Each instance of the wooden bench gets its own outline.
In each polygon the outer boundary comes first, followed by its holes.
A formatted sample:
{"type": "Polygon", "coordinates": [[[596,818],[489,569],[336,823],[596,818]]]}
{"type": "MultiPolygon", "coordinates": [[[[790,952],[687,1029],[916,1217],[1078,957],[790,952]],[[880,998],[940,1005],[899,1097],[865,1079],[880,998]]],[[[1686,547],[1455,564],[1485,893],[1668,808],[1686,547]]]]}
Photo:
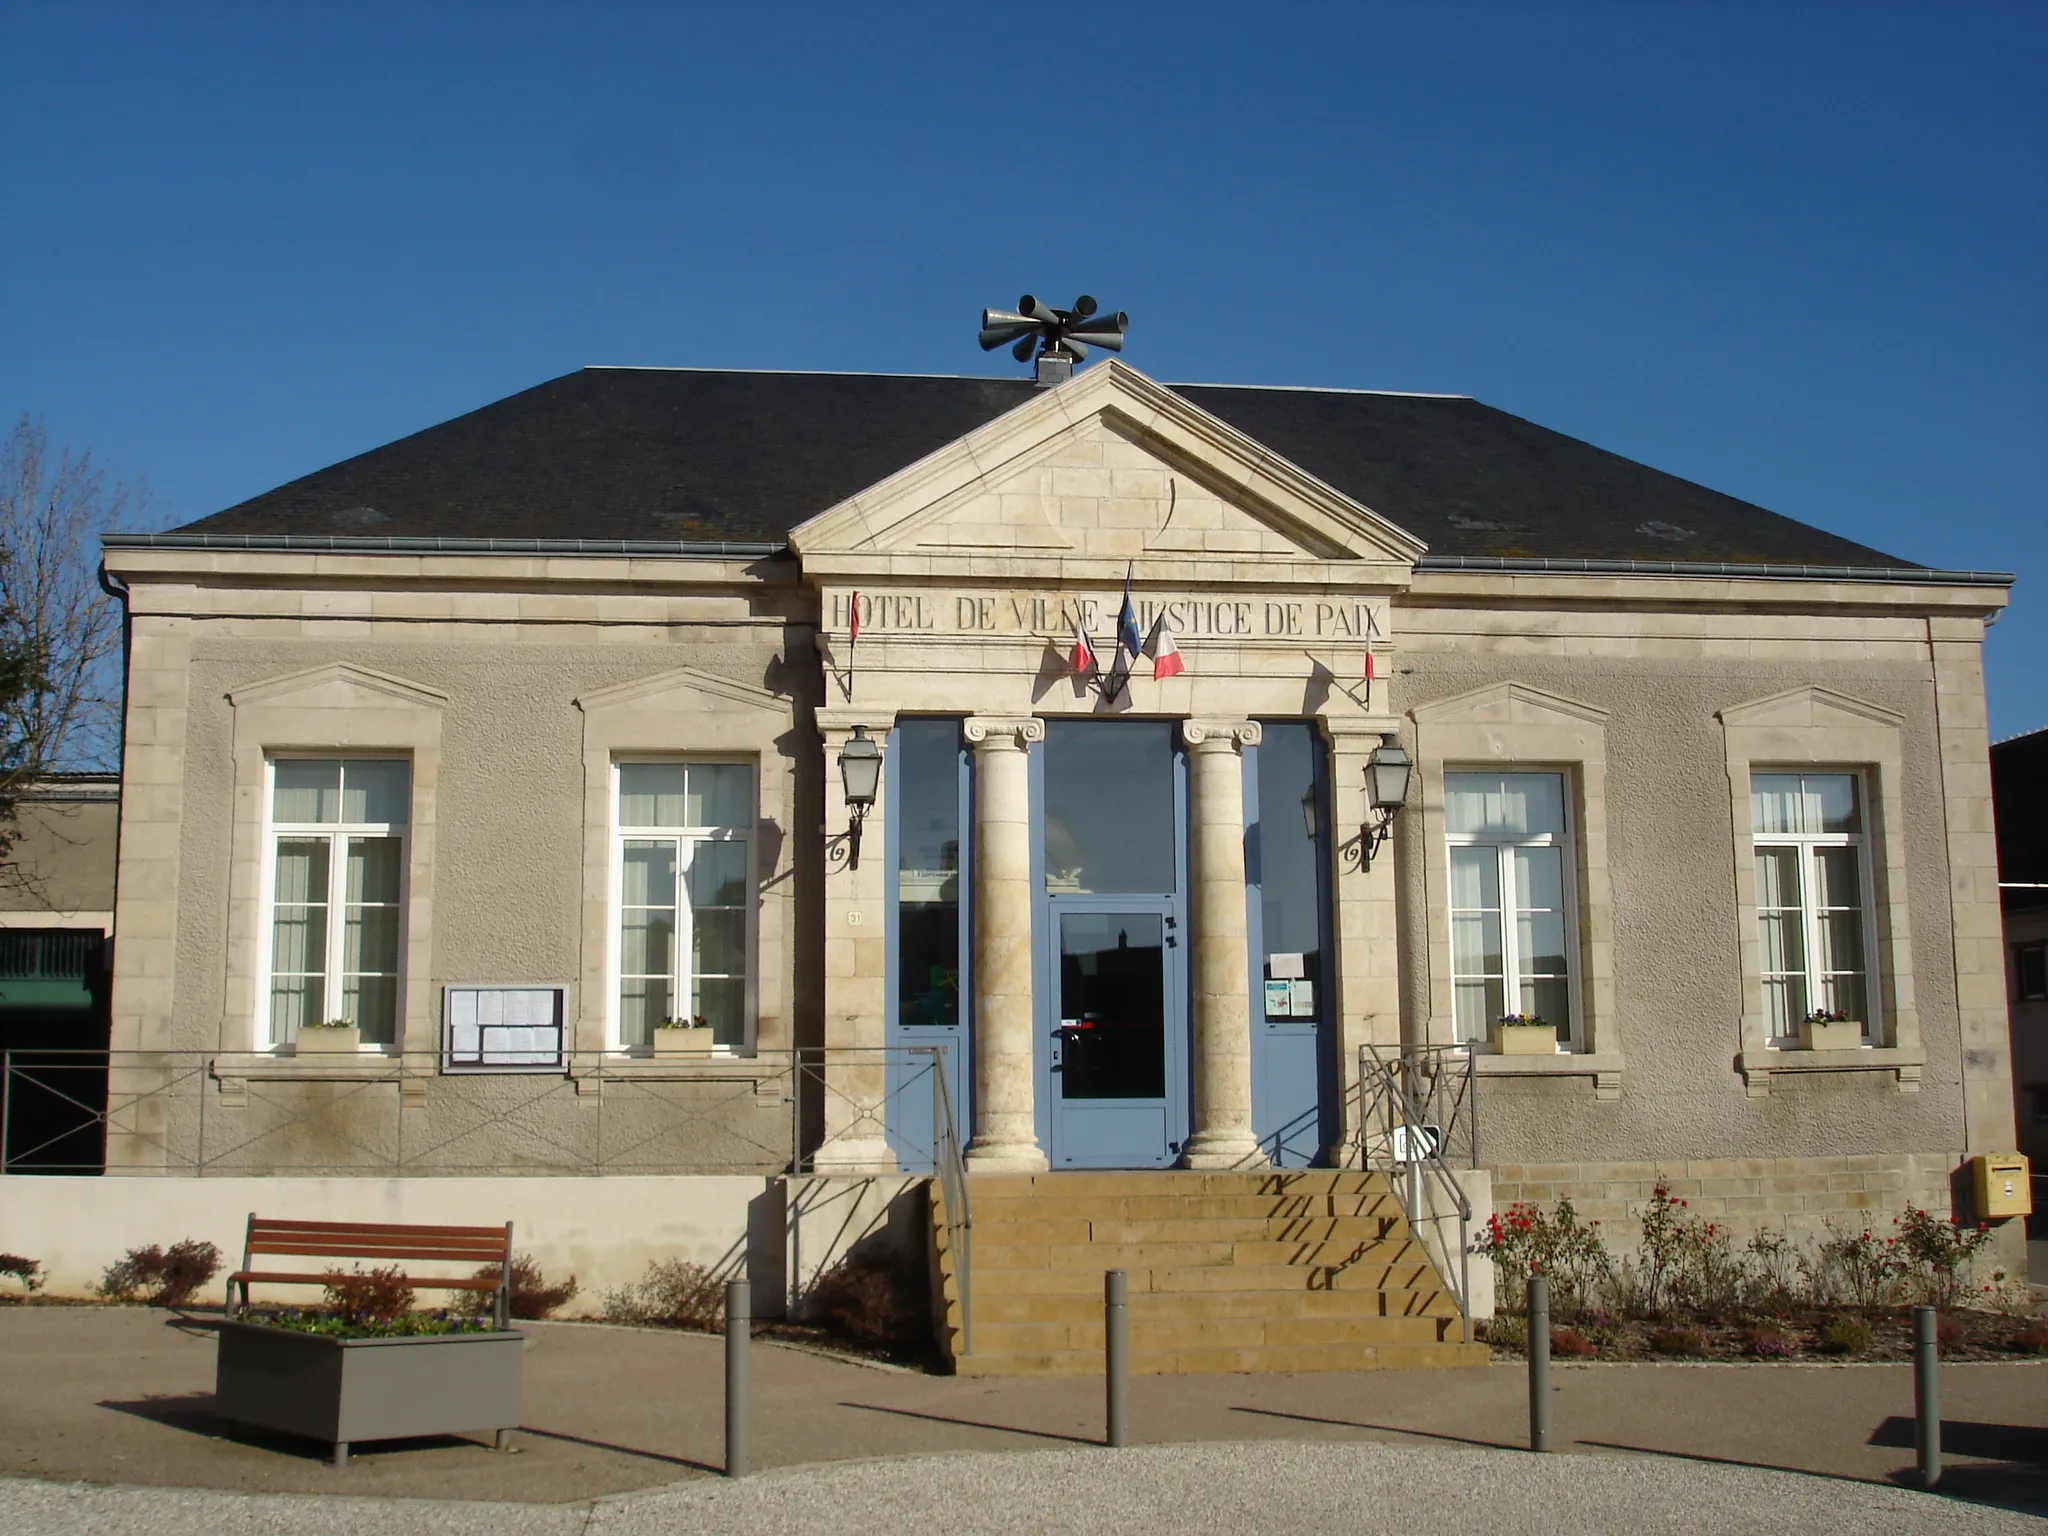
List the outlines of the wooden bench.
{"type": "Polygon", "coordinates": [[[241,1307],[247,1309],[251,1283],[325,1286],[331,1277],[330,1272],[256,1268],[259,1257],[324,1258],[342,1265],[385,1267],[393,1261],[436,1261],[465,1266],[461,1276],[404,1274],[410,1286],[421,1288],[492,1293],[494,1322],[501,1331],[509,1326],[513,1223],[497,1227],[443,1226],[302,1221],[264,1218],[250,1213],[242,1267],[227,1278],[227,1314],[235,1315],[235,1287],[241,1287],[241,1307]],[[496,1265],[496,1278],[476,1275],[477,1268],[496,1265]]]}

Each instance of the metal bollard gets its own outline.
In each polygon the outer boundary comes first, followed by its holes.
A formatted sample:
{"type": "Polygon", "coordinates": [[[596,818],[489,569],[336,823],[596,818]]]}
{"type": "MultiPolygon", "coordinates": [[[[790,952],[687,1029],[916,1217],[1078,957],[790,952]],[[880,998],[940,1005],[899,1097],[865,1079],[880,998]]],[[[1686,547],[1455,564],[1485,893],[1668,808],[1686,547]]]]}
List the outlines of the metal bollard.
{"type": "Polygon", "coordinates": [[[744,1478],[749,1472],[749,1351],[751,1332],[750,1284],[745,1280],[734,1280],[727,1283],[725,1319],[725,1475],[729,1478],[744,1478]]]}
{"type": "Polygon", "coordinates": [[[1550,1355],[1550,1333],[1547,1277],[1533,1274],[1528,1280],[1526,1313],[1527,1323],[1526,1351],[1528,1364],[1530,1447],[1532,1452],[1548,1452],[1551,1447],[1551,1410],[1549,1377],[1550,1355]]]}
{"type": "Polygon", "coordinates": [[[1109,1270],[1105,1276],[1105,1332],[1106,1444],[1113,1449],[1128,1445],[1129,1411],[1129,1358],[1127,1324],[1127,1276],[1124,1270],[1109,1270]]]}
{"type": "Polygon", "coordinates": [[[1924,1489],[1933,1490],[1941,1477],[1941,1430],[1939,1388],[1939,1362],[1936,1307],[1920,1306],[1914,1310],[1914,1372],[1916,1420],[1915,1437],[1920,1483],[1924,1489]]]}

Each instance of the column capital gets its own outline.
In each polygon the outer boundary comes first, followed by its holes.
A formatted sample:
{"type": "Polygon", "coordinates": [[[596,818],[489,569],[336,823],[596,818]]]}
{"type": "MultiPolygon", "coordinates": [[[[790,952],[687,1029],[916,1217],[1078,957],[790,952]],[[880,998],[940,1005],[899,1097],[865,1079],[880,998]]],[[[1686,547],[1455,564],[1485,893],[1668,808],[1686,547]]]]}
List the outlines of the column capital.
{"type": "Polygon", "coordinates": [[[1206,751],[1240,750],[1245,747],[1256,746],[1262,738],[1262,728],[1258,722],[1239,718],[1188,718],[1181,722],[1181,732],[1184,745],[1206,751]]]}
{"type": "Polygon", "coordinates": [[[1392,735],[1398,738],[1402,735],[1402,726],[1407,722],[1390,717],[1360,719],[1353,717],[1323,717],[1321,724],[1334,752],[1367,753],[1379,746],[1385,736],[1392,735]]]}
{"type": "Polygon", "coordinates": [[[1043,741],[1045,737],[1045,721],[1033,716],[972,716],[965,721],[963,729],[966,740],[978,751],[1025,750],[1030,743],[1043,741]]]}
{"type": "Polygon", "coordinates": [[[894,708],[828,706],[814,710],[814,721],[821,736],[829,746],[838,746],[851,736],[856,727],[866,727],[871,735],[885,737],[893,728],[897,716],[894,708]]]}

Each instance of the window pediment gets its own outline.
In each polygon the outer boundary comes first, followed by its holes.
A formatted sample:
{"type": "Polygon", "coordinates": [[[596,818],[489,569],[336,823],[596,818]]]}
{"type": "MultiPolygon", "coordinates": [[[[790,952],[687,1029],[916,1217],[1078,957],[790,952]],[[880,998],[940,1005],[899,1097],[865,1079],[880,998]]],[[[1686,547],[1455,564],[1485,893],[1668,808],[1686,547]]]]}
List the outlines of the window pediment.
{"type": "Polygon", "coordinates": [[[229,704],[238,710],[257,705],[293,709],[329,709],[344,710],[387,709],[394,706],[438,710],[446,705],[448,696],[439,690],[393,675],[346,663],[335,663],[280,676],[233,690],[227,696],[229,704]]]}
{"type": "Polygon", "coordinates": [[[1420,725],[1462,724],[1530,727],[1604,725],[1609,713],[1595,706],[1550,693],[1516,682],[1505,682],[1415,707],[1411,715],[1420,725]]]}
{"type": "Polygon", "coordinates": [[[1875,726],[1897,730],[1903,723],[1903,716],[1872,703],[1816,686],[1806,686],[1720,710],[1719,717],[1726,728],[1866,729],[1875,726]]]}
{"type": "Polygon", "coordinates": [[[584,694],[575,701],[586,715],[618,709],[653,710],[690,710],[723,714],[748,711],[768,712],[786,718],[794,707],[791,700],[770,691],[688,667],[680,667],[584,694]]]}

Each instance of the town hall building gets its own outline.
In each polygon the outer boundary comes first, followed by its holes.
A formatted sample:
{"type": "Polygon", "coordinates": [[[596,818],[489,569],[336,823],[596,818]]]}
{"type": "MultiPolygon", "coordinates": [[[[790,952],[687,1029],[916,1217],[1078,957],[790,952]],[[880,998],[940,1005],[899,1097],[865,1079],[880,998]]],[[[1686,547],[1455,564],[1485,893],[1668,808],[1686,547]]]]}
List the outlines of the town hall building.
{"type": "Polygon", "coordinates": [[[1113,359],[1044,385],[1031,380],[588,367],[163,534],[109,537],[105,563],[129,610],[129,678],[113,988],[108,1172],[917,1177],[958,1159],[969,1193],[1129,1191],[1126,1181],[1370,1167],[1446,1127],[1375,1121],[1379,1075],[1404,1057],[1456,1086],[1460,1187],[1487,1207],[1566,1194],[1619,1230],[1659,1176],[1738,1226],[1874,1219],[1913,1200],[1948,1210],[1970,1154],[2014,1145],[1980,647],[2010,578],[1919,567],[1456,395],[1163,384],[1113,359]]]}

